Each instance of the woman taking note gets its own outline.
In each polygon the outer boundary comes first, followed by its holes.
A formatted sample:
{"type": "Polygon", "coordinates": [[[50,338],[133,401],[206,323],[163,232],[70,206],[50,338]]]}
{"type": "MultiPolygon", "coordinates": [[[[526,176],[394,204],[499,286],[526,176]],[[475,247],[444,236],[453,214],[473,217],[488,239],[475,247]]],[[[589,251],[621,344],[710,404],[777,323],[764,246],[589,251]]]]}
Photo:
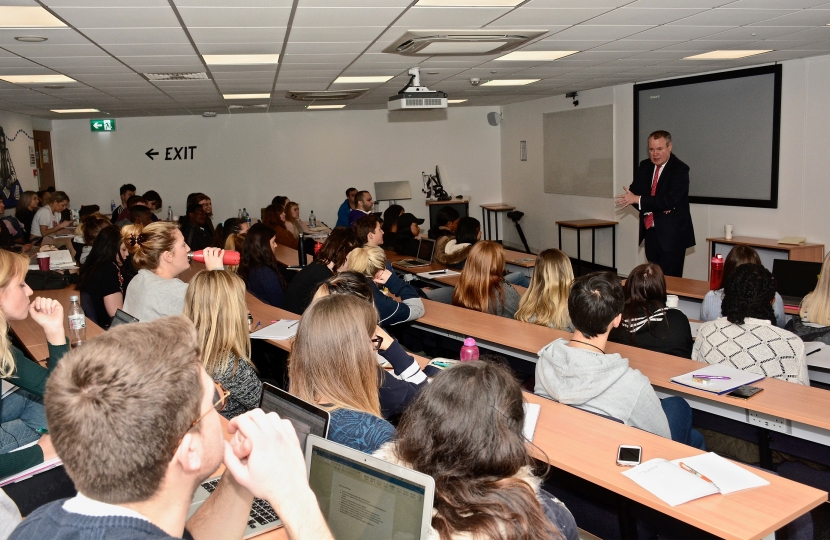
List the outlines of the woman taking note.
{"type": "Polygon", "coordinates": [[[55,191],[49,198],[48,204],[40,208],[34,215],[30,232],[32,237],[45,237],[72,225],[72,221],[61,221],[61,214],[67,207],[69,203],[69,197],[62,191],[55,191]]]}
{"type": "Polygon", "coordinates": [[[522,297],[515,318],[518,320],[569,332],[574,332],[568,313],[567,303],[571,285],[574,279],[571,262],[567,255],[557,249],[547,249],[538,255],[535,262],[533,276],[528,290],[522,297]]]}
{"type": "Polygon", "coordinates": [[[472,247],[453,294],[452,304],[469,309],[511,318],[515,317],[520,301],[520,295],[503,277],[505,268],[504,249],[500,244],[490,241],[482,241],[477,243],[472,247]]]}
{"type": "MultiPolygon", "coordinates": [[[[145,227],[136,223],[122,228],[121,233],[125,246],[133,258],[133,265],[139,271],[128,287],[124,302],[123,310],[143,322],[149,322],[165,316],[178,315],[182,313],[187,284],[178,279],[178,275],[190,268],[189,253],[190,249],[180,231],[175,224],[166,222],[157,222],[145,227]]],[[[204,249],[205,265],[208,270],[223,269],[222,259],[225,251],[217,248],[204,249]]]]}

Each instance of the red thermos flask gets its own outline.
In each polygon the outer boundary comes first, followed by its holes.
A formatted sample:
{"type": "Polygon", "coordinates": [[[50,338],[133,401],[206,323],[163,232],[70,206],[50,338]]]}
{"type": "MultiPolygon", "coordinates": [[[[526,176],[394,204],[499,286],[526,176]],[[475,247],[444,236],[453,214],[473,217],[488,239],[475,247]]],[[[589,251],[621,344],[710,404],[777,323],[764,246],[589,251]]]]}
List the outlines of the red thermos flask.
{"type": "Polygon", "coordinates": [[[718,254],[711,259],[710,284],[710,290],[719,290],[722,286],[723,271],[724,265],[724,260],[721,254],[718,254]]]}
{"type": "MultiPolygon", "coordinates": [[[[237,251],[225,250],[223,258],[223,265],[239,265],[240,261],[240,253],[237,251]]],[[[202,249],[197,251],[191,252],[188,255],[190,261],[195,261],[199,262],[204,263],[204,253],[202,249]]]]}

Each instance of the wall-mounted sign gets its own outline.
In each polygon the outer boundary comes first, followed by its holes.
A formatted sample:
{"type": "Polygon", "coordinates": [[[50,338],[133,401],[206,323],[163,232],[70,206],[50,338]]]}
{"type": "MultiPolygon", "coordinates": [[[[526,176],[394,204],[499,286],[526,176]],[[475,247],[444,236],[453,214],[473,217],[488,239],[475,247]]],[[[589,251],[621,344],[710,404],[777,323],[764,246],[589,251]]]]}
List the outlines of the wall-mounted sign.
{"type": "MultiPolygon", "coordinates": [[[[164,160],[170,161],[173,160],[194,160],[194,151],[198,146],[184,146],[182,147],[167,147],[165,150],[165,155],[164,160]]],[[[155,156],[157,156],[161,153],[152,148],[144,154],[153,161],[155,156]]]]}
{"type": "Polygon", "coordinates": [[[115,119],[91,119],[90,122],[91,132],[101,132],[116,131],[116,123],[115,119]]]}

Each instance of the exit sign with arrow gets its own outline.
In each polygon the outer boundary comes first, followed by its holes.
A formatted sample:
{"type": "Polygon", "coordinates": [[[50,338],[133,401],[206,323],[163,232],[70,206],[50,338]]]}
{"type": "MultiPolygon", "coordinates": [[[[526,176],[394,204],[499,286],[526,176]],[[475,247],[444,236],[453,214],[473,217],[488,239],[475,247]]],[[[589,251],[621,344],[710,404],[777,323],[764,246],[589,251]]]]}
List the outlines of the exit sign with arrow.
{"type": "Polygon", "coordinates": [[[103,132],[116,131],[116,123],[115,119],[91,119],[90,122],[91,132],[103,132]]]}

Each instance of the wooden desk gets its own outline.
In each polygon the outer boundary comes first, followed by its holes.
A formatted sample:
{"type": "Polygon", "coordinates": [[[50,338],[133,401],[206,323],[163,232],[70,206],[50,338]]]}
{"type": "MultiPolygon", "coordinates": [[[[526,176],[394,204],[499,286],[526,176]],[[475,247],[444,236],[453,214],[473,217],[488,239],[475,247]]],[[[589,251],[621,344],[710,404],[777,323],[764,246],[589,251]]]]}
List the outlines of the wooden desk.
{"type": "MultiPolygon", "coordinates": [[[[710,290],[708,281],[677,277],[667,276],[665,277],[667,293],[676,295],[680,297],[693,299],[702,301],[705,296],[710,290]]],[[[798,309],[785,306],[785,313],[793,315],[798,313],[798,309]]]]}
{"type": "Polygon", "coordinates": [[[536,256],[527,253],[504,249],[505,263],[526,268],[535,268],[536,256]]]}
{"type": "MultiPolygon", "coordinates": [[[[299,262],[298,250],[282,245],[278,244],[275,250],[275,255],[278,262],[286,266],[297,266],[299,262]]],[[[306,264],[313,262],[313,255],[306,255],[306,264]]]]}
{"type": "Polygon", "coordinates": [[[584,219],[578,220],[557,221],[559,242],[559,250],[562,251],[562,227],[576,230],[577,236],[577,261],[578,267],[577,276],[581,275],[581,230],[590,228],[592,236],[592,255],[591,264],[595,265],[595,233],[596,229],[605,228],[612,228],[612,268],[616,269],[616,226],[619,222],[595,219],[584,219]]]}
{"type": "Polygon", "coordinates": [[[812,262],[822,262],[824,257],[824,244],[808,243],[795,245],[789,244],[779,244],[776,239],[771,239],[743,236],[734,236],[729,241],[724,237],[706,238],[709,245],[710,258],[716,255],[716,244],[739,245],[746,245],[755,248],[786,252],[789,260],[805,261],[812,262]]]}
{"type": "Polygon", "coordinates": [[[482,232],[484,232],[486,227],[487,233],[485,237],[486,240],[493,240],[493,237],[491,233],[491,213],[496,213],[495,227],[496,231],[495,241],[500,242],[498,238],[499,234],[498,229],[498,212],[509,212],[514,211],[516,207],[500,203],[493,203],[491,204],[483,204],[479,206],[482,208],[482,216],[483,220],[482,227],[482,232]]]}

